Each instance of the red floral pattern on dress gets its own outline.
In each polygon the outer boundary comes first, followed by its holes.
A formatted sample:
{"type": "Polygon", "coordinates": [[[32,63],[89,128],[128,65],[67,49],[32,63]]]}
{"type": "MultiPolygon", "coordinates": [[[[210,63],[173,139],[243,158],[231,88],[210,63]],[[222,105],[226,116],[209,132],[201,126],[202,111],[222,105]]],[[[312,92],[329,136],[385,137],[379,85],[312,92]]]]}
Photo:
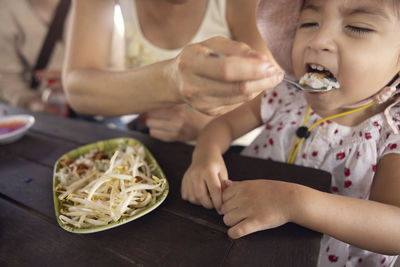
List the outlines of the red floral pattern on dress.
{"type": "Polygon", "coordinates": [[[341,160],[345,158],[346,155],[345,152],[341,152],[336,154],[336,158],[337,160],[341,160]]]}
{"type": "Polygon", "coordinates": [[[389,144],[389,148],[392,150],[396,149],[397,148],[397,144],[389,144]]]}
{"type": "Polygon", "coordinates": [[[269,144],[272,145],[274,145],[274,141],[271,137],[269,140],[269,144]]]}
{"type": "Polygon", "coordinates": [[[375,172],[376,172],[376,165],[373,165],[372,167],[372,171],[375,172]]]}
{"type": "Polygon", "coordinates": [[[337,262],[339,258],[335,255],[332,254],[328,256],[329,261],[335,263],[333,262],[337,262]]]}
{"type": "Polygon", "coordinates": [[[348,188],[352,185],[352,181],[348,180],[347,179],[344,183],[345,188],[348,188]]]}

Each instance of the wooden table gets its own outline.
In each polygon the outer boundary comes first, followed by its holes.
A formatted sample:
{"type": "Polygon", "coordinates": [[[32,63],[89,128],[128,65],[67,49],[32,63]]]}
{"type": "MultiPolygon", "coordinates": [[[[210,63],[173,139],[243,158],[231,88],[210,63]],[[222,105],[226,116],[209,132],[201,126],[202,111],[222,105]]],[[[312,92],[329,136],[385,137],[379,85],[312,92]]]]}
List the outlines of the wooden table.
{"type": "MultiPolygon", "coordinates": [[[[226,234],[227,227],[223,224],[222,217],[213,210],[207,210],[184,201],[180,197],[180,181],[190,162],[193,147],[176,143],[164,143],[136,132],[127,132],[109,129],[102,125],[47,115],[34,113],[36,123],[26,136],[14,143],[0,146],[0,266],[177,266],[316,266],[321,234],[290,223],[275,229],[255,233],[237,240],[230,239],[226,234]],[[139,219],[113,229],[91,234],[76,234],[67,232],[58,226],[55,216],[52,195],[52,185],[53,165],[61,155],[81,145],[117,137],[132,137],[141,141],[152,153],[165,173],[170,185],[170,192],[165,202],[154,211],[139,219]]],[[[330,184],[330,175],[322,171],[278,163],[271,161],[243,157],[236,153],[227,153],[225,156],[230,178],[234,180],[254,178],[261,179],[269,178],[296,182],[327,192],[330,184]]],[[[25,110],[0,105],[0,109],[6,109],[9,114],[30,113],[25,110]]]]}

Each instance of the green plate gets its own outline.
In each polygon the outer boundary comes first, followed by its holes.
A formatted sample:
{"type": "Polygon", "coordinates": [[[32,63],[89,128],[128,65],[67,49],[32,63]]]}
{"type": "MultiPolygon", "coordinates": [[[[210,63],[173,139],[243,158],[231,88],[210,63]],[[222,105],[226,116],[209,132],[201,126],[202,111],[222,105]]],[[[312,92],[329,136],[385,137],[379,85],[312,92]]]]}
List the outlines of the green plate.
{"type": "Polygon", "coordinates": [[[142,143],[135,139],[131,138],[115,138],[94,143],[82,146],[70,151],[59,158],[55,164],[53,175],[53,197],[56,217],[59,225],[64,229],[69,232],[82,234],[87,233],[92,233],[107,230],[124,224],[139,218],[157,208],[166,198],[169,190],[169,186],[164,174],[155,159],[146,147],[142,143]],[[145,159],[148,164],[154,164],[155,168],[153,174],[160,178],[165,178],[166,182],[166,185],[163,193],[157,197],[156,202],[140,212],[132,216],[121,219],[116,222],[113,222],[106,225],[89,228],[77,228],[63,223],[59,218],[60,214],[61,202],[58,198],[58,194],[56,193],[55,189],[59,182],[55,174],[61,166],[60,161],[64,159],[74,159],[89,152],[94,149],[98,149],[99,151],[110,152],[114,152],[120,145],[127,146],[138,145],[144,147],[146,156],[145,159]]]}

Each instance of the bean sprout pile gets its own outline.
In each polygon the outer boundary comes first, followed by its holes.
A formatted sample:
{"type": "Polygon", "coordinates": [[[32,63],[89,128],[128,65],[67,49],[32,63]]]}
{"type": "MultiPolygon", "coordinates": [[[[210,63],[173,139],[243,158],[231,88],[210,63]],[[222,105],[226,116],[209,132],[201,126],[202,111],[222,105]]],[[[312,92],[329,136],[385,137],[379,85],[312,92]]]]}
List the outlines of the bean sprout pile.
{"type": "Polygon", "coordinates": [[[78,228],[88,228],[105,225],[136,214],[140,212],[156,202],[158,196],[162,194],[167,184],[166,179],[157,177],[152,173],[155,167],[145,161],[145,151],[143,146],[139,145],[118,147],[114,154],[96,150],[92,150],[88,153],[74,160],[66,159],[60,161],[61,166],[55,175],[59,182],[55,189],[61,204],[59,219],[65,224],[78,228]]]}

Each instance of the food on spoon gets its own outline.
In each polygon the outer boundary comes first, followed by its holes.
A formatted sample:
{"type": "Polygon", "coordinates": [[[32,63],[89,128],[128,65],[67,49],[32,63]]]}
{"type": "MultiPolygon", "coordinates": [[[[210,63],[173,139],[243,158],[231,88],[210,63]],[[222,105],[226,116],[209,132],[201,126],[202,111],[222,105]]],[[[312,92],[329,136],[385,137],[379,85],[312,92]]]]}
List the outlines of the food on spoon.
{"type": "Polygon", "coordinates": [[[54,174],[60,183],[54,189],[61,204],[59,219],[65,224],[82,229],[109,224],[139,213],[157,201],[157,197],[163,193],[167,183],[165,178],[153,175],[154,166],[146,162],[144,146],[139,145],[120,147],[113,153],[107,153],[103,151],[94,150],[75,159],[64,159],[60,161],[60,169],[54,174]]]}
{"type": "Polygon", "coordinates": [[[317,90],[319,89],[324,91],[334,89],[336,89],[340,87],[339,83],[330,71],[326,69],[321,66],[318,66],[313,64],[309,66],[309,71],[300,78],[299,84],[303,86],[308,86],[312,88],[317,90]]]}

